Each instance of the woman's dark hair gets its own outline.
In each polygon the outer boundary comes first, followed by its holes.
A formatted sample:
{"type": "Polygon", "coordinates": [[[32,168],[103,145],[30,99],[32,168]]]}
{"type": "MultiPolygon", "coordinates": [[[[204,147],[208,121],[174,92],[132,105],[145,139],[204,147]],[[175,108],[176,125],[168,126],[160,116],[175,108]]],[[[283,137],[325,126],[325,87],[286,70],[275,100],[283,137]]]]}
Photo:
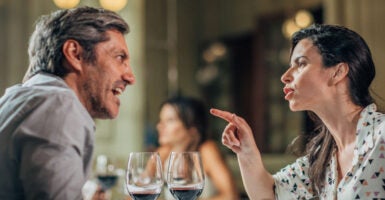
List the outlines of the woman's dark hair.
{"type": "Polygon", "coordinates": [[[38,20],[34,31],[30,38],[28,51],[30,63],[27,71],[24,77],[24,81],[28,80],[32,76],[42,71],[56,75],[63,78],[69,71],[63,65],[64,56],[62,52],[63,44],[69,39],[77,40],[84,50],[82,56],[82,57],[86,62],[93,63],[96,59],[94,48],[96,44],[109,40],[106,34],[106,31],[111,30],[116,30],[124,34],[128,33],[129,28],[126,22],[117,14],[111,11],[98,8],[84,7],[56,11],[48,15],[43,16],[38,20]]]}
{"type": "Polygon", "coordinates": [[[208,136],[208,110],[203,102],[197,99],[191,97],[177,96],[178,97],[173,97],[167,100],[161,104],[161,108],[165,105],[171,105],[176,111],[179,117],[186,128],[190,128],[195,127],[198,131],[200,138],[199,144],[200,144],[207,140],[208,136]]]}
{"type": "MultiPolygon", "coordinates": [[[[355,32],[342,26],[330,25],[313,25],[295,33],[292,38],[292,45],[291,54],[298,43],[304,39],[309,39],[318,50],[322,57],[323,66],[327,68],[335,66],[339,63],[346,63],[349,67],[348,77],[349,81],[349,92],[352,102],[358,106],[365,107],[374,102],[370,94],[369,87],[375,76],[375,68],[369,48],[363,38],[355,32]]],[[[309,112],[310,118],[314,121],[315,127],[314,132],[309,134],[312,137],[307,144],[305,154],[308,155],[310,165],[309,170],[309,176],[311,180],[314,193],[320,192],[324,185],[326,164],[330,161],[332,153],[336,146],[334,139],[325,125],[315,113],[309,112]]]]}

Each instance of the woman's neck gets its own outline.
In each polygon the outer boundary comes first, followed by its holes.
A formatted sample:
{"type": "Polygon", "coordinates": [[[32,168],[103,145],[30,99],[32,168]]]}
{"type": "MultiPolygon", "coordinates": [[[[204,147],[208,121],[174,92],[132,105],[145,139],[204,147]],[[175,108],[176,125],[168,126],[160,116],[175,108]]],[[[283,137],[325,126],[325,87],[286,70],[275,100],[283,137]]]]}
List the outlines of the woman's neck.
{"type": "Polygon", "coordinates": [[[340,150],[344,149],[354,143],[356,138],[356,129],[360,114],[363,109],[363,107],[356,105],[351,102],[347,102],[342,104],[333,104],[335,105],[330,104],[322,109],[315,112],[320,118],[332,135],[335,141],[337,146],[340,150]]]}

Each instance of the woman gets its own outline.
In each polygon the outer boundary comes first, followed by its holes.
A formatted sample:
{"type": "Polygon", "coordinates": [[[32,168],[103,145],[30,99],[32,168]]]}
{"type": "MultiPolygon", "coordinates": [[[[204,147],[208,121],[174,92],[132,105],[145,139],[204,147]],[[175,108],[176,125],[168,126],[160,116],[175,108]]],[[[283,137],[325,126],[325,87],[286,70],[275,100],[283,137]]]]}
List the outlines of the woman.
{"type": "MultiPolygon", "coordinates": [[[[201,155],[204,169],[206,176],[206,182],[204,190],[201,196],[202,199],[234,200],[238,199],[238,194],[231,173],[224,160],[215,142],[207,139],[207,124],[208,120],[207,115],[207,110],[203,103],[193,98],[183,97],[176,97],[166,101],[162,104],[159,117],[160,119],[157,128],[159,135],[159,142],[160,146],[158,151],[165,166],[165,164],[170,152],[199,151],[201,155]]],[[[171,198],[169,192],[166,197],[171,198]]]]}
{"type": "Polygon", "coordinates": [[[252,199],[309,199],[318,197],[320,199],[373,199],[385,196],[384,184],[385,176],[384,170],[385,166],[385,115],[376,111],[376,107],[369,93],[369,87],[375,75],[375,70],[370,51],[364,40],[356,33],[344,27],[328,25],[314,25],[293,34],[290,66],[282,76],[281,80],[285,85],[283,89],[291,111],[309,111],[314,115],[314,119],[317,126],[312,135],[314,136],[307,144],[305,155],[283,169],[274,175],[269,174],[263,165],[260,153],[253,139],[252,131],[244,119],[228,112],[215,109],[210,110],[212,114],[230,122],[224,130],[222,138],[223,144],[234,151],[237,155],[245,187],[248,194],[252,199]]]}

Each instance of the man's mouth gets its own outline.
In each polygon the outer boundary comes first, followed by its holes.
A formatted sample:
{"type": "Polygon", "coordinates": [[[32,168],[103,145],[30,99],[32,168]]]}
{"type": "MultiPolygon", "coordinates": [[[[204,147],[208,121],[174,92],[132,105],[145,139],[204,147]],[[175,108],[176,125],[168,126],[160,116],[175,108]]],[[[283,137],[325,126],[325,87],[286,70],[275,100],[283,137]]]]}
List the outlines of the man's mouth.
{"type": "Polygon", "coordinates": [[[119,88],[114,88],[113,91],[114,95],[117,96],[121,95],[123,93],[124,89],[117,87],[119,88]]]}

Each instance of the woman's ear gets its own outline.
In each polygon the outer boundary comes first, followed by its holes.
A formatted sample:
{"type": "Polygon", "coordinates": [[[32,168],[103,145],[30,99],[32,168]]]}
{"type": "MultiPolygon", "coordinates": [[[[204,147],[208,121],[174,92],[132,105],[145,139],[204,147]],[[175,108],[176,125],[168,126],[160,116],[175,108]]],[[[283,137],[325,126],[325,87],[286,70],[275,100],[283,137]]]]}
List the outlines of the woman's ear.
{"type": "Polygon", "coordinates": [[[75,40],[70,39],[70,40],[65,41],[62,48],[63,54],[67,63],[70,66],[66,66],[71,70],[78,71],[82,71],[82,56],[83,49],[81,45],[75,40]]]}
{"type": "Polygon", "coordinates": [[[349,71],[349,67],[347,63],[340,63],[333,67],[331,81],[332,79],[332,83],[336,84],[337,83],[344,79],[346,77],[347,77],[349,71]]]}

